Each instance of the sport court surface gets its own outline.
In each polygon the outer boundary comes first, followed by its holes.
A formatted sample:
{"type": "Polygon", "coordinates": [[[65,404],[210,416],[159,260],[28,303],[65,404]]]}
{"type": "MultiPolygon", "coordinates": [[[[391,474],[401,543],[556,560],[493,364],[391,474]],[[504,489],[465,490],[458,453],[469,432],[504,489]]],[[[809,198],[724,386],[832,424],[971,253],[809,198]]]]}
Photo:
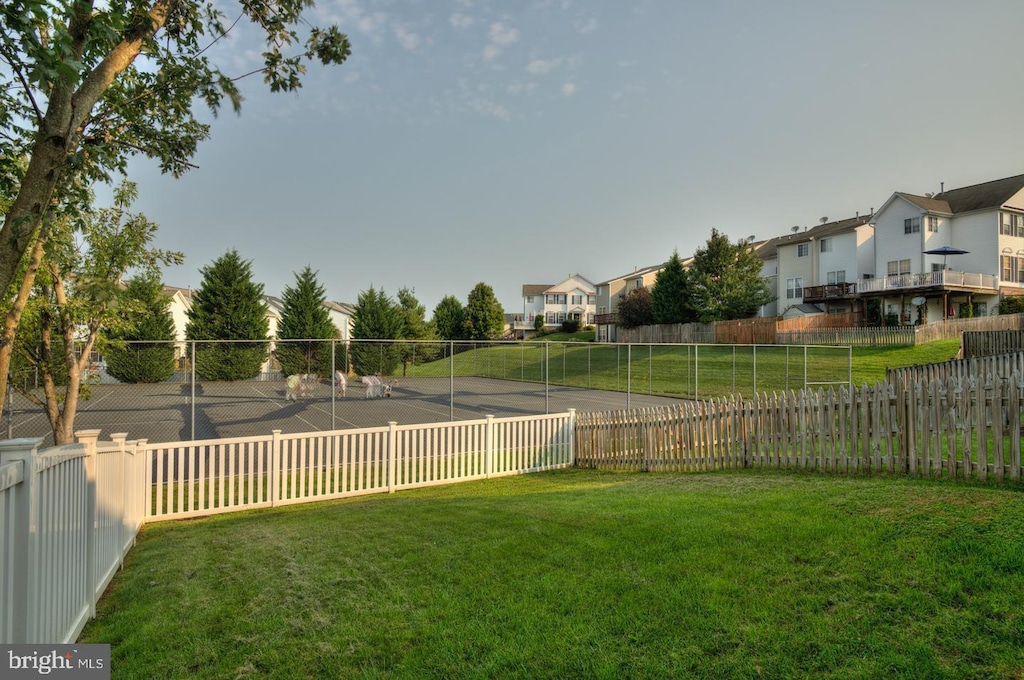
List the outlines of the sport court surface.
{"type": "MultiPolygon", "coordinates": [[[[390,398],[365,399],[363,386],[350,384],[346,397],[339,396],[331,385],[322,381],[311,393],[297,401],[285,401],[285,381],[221,382],[196,383],[194,393],[192,384],[92,385],[90,399],[81,403],[75,422],[75,430],[100,429],[103,440],[113,433],[124,432],[130,438],[161,442],[266,435],[277,429],[287,433],[384,426],[390,421],[405,424],[477,419],[492,415],[502,417],[564,412],[571,408],[581,411],[599,411],[675,404],[682,399],[618,392],[474,377],[459,377],[452,383],[449,378],[400,378],[390,398]]],[[[48,436],[44,446],[52,443],[50,428],[42,411],[16,396],[9,434],[14,437],[48,436]]],[[[8,429],[6,417],[1,427],[8,429]]]]}

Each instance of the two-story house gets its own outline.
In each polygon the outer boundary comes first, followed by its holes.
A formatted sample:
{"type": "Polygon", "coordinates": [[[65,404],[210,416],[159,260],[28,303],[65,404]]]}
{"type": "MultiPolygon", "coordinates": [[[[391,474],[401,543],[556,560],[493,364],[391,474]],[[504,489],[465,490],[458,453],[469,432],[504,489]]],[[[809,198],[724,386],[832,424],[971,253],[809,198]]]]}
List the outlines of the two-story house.
{"type": "Polygon", "coordinates": [[[591,325],[595,322],[596,292],[594,284],[579,274],[574,274],[556,285],[538,284],[527,284],[522,286],[523,310],[521,321],[532,329],[537,317],[544,319],[544,326],[549,329],[558,326],[567,320],[578,320],[581,326],[591,325]]]}
{"type": "Polygon", "coordinates": [[[996,313],[996,305],[1002,295],[1024,295],[1024,174],[923,196],[896,191],[874,215],[876,250],[875,266],[879,277],[859,286],[859,295],[880,300],[883,313],[905,324],[933,321],[963,315],[983,316],[996,313]]]}
{"type": "Polygon", "coordinates": [[[659,272],[665,267],[664,263],[642,268],[635,268],[633,272],[598,283],[596,289],[596,314],[595,318],[596,334],[596,342],[613,342],[616,338],[616,315],[618,303],[630,290],[637,288],[648,288],[653,285],[659,272]]]}
{"type": "Polygon", "coordinates": [[[835,313],[864,312],[863,305],[858,300],[856,282],[875,275],[874,231],[870,216],[859,216],[830,222],[825,217],[819,226],[804,230],[794,227],[793,233],[774,239],[777,255],[778,309],[783,317],[804,315],[810,313],[835,313]]]}

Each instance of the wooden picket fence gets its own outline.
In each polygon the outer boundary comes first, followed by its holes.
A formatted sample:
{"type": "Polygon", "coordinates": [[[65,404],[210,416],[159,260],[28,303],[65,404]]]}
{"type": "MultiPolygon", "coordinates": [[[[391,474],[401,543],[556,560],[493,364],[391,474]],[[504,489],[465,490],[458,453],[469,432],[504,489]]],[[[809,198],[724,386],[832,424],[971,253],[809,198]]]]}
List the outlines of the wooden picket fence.
{"type": "Polygon", "coordinates": [[[1024,352],[1024,330],[1003,330],[999,331],[964,331],[962,335],[962,353],[965,358],[969,358],[998,355],[1016,352],[1024,352]]]}
{"type": "Polygon", "coordinates": [[[888,368],[886,372],[886,381],[894,384],[910,382],[954,379],[959,380],[972,379],[976,381],[983,380],[987,376],[993,376],[1000,379],[1005,379],[1015,374],[1024,374],[1024,350],[993,356],[985,356],[952,360],[943,362],[896,368],[888,368]]]}
{"type": "Polygon", "coordinates": [[[751,400],[723,399],[636,410],[577,414],[575,464],[580,467],[668,472],[692,472],[746,468],[803,469],[837,473],[892,473],[961,479],[1021,481],[1021,429],[1024,400],[1024,374],[1018,372],[1008,379],[912,381],[898,386],[881,382],[872,387],[810,390],[763,395],[751,400]]]}

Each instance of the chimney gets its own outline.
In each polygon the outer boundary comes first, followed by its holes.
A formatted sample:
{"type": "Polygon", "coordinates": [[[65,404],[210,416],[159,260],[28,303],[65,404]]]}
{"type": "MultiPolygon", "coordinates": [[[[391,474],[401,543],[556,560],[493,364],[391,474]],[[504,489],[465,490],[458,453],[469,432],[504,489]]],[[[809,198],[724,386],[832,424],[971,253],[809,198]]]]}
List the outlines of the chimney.
{"type": "Polygon", "coordinates": [[[944,182],[940,182],[940,194],[943,193],[944,193],[944,182]]]}

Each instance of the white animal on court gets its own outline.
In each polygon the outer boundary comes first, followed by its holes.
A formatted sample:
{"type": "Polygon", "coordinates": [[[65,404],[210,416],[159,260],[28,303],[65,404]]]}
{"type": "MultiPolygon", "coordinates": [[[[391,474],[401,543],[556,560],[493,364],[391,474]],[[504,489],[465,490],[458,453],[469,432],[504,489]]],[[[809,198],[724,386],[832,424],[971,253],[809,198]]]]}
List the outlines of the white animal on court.
{"type": "Polygon", "coordinates": [[[316,386],[319,382],[319,376],[316,374],[303,374],[302,377],[299,388],[300,396],[305,396],[313,391],[316,386]]]}
{"type": "Polygon", "coordinates": [[[347,392],[347,380],[344,374],[341,370],[337,370],[334,374],[335,383],[338,389],[341,396],[346,396],[347,392]]]}
{"type": "Polygon", "coordinates": [[[300,391],[300,386],[302,382],[301,377],[297,374],[293,375],[289,375],[286,380],[285,401],[291,400],[296,401],[300,391]]]}
{"type": "Polygon", "coordinates": [[[374,375],[372,376],[362,376],[360,381],[365,387],[364,398],[367,399],[381,397],[384,395],[384,387],[379,376],[374,375]]]}

